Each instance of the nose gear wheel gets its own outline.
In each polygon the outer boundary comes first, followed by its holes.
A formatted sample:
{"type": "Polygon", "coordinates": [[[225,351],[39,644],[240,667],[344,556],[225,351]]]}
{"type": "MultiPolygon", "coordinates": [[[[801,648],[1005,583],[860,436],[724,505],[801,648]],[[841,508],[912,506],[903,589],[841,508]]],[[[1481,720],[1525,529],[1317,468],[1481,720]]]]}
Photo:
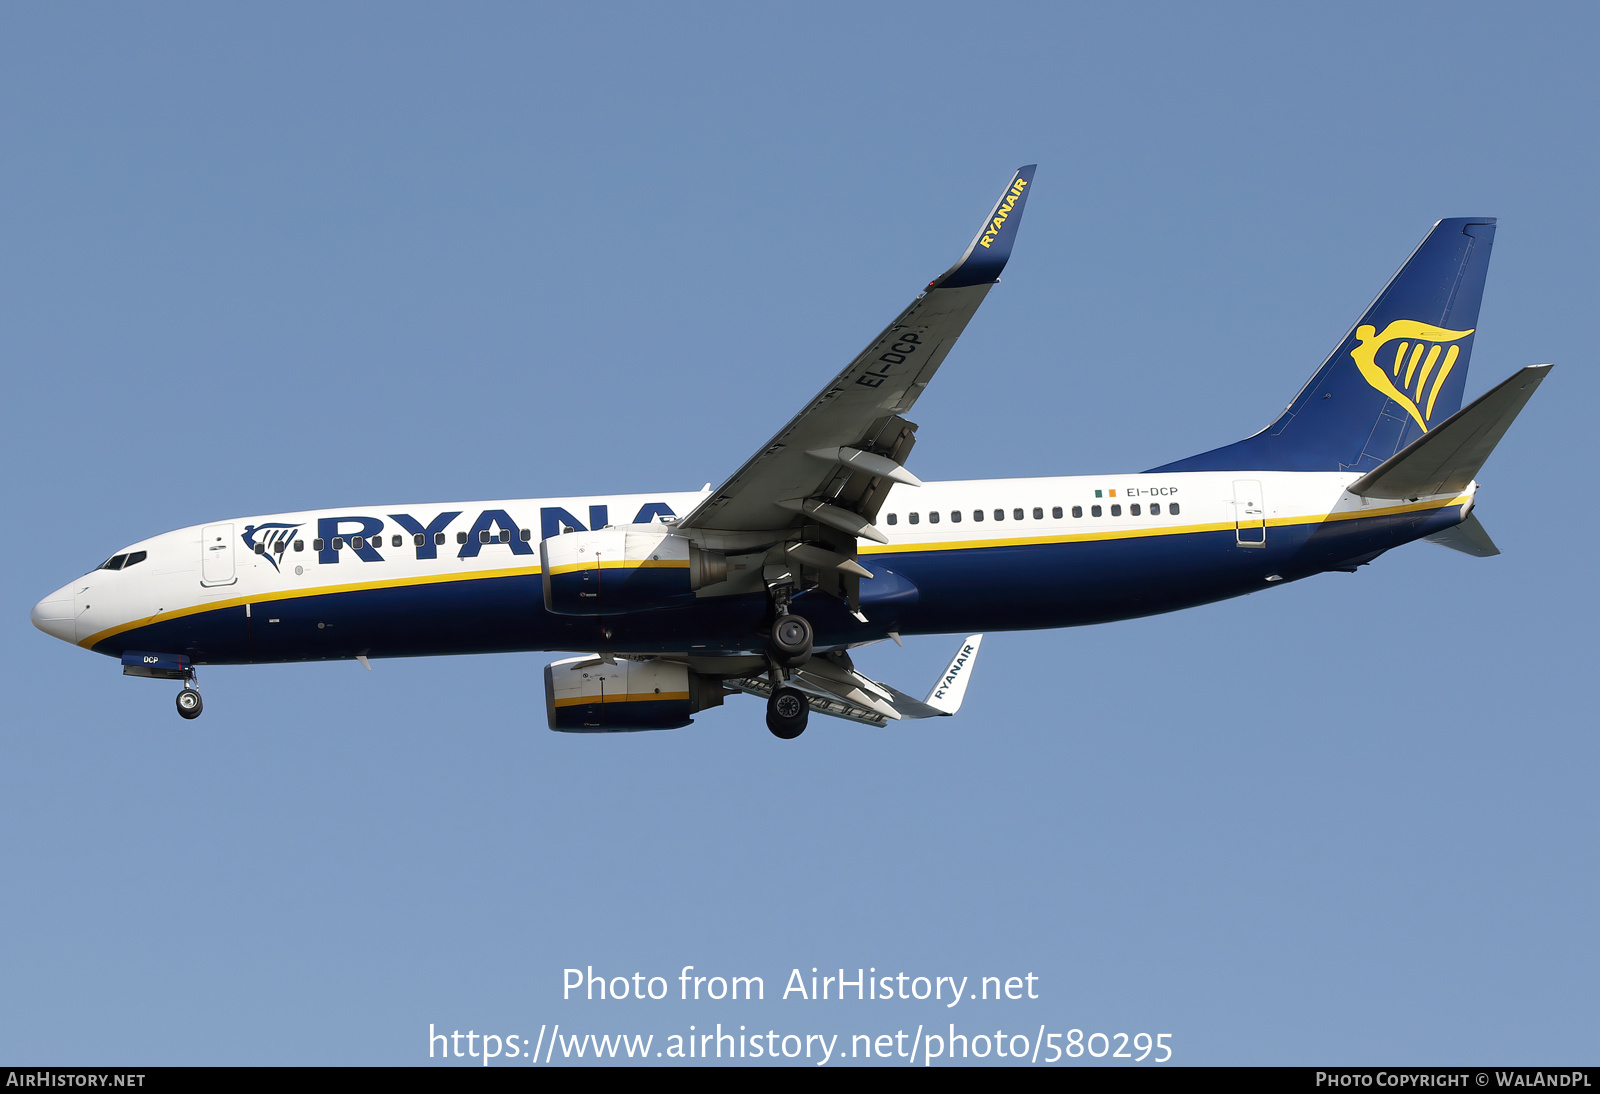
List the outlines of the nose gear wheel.
{"type": "Polygon", "coordinates": [[[199,691],[192,687],[186,686],[178,693],[176,700],[177,711],[185,720],[193,720],[201,715],[203,708],[203,704],[199,691]]]}

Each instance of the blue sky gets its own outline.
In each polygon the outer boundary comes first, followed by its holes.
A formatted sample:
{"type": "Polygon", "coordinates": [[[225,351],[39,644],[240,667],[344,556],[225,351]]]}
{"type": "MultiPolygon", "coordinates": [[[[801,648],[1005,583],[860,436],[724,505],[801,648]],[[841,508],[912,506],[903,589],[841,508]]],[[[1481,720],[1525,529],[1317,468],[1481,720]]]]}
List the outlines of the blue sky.
{"type": "MultiPolygon", "coordinates": [[[[1598,999],[1594,517],[1578,472],[1593,463],[1597,14],[1587,5],[1005,5],[232,6],[9,5],[0,15],[0,352],[7,511],[0,668],[11,701],[0,739],[0,1059],[33,1063],[425,1063],[427,1025],[534,1037],[540,1025],[664,1036],[719,1023],[850,1036],[953,1021],[977,1028],[1171,1032],[1177,1063],[1593,1063],[1598,999]],[[1432,223],[1445,215],[1500,217],[1467,397],[1529,362],[1558,367],[1482,474],[1478,513],[1505,553],[1485,562],[1417,543],[1366,567],[1171,616],[1081,630],[990,635],[960,717],[878,732],[824,721],[787,746],[766,734],[757,702],[734,700],[677,732],[582,739],[545,730],[539,655],[208,670],[204,719],[179,722],[168,686],[133,678],[28,626],[32,603],[132,539],[217,518],[317,506],[696,488],[731,472],[962,248],[1015,166],[1040,164],[1014,261],[920,404],[914,471],[929,479],[1139,470],[1240,438],[1272,420],[1432,223]],[[807,1004],[774,998],[793,967],[968,976],[1037,974],[1040,999],[981,1004],[807,1004]],[[564,967],[675,977],[686,966],[767,979],[763,1004],[562,1002],[564,967]]],[[[864,651],[866,671],[916,692],[943,666],[954,637],[864,651]]]]}

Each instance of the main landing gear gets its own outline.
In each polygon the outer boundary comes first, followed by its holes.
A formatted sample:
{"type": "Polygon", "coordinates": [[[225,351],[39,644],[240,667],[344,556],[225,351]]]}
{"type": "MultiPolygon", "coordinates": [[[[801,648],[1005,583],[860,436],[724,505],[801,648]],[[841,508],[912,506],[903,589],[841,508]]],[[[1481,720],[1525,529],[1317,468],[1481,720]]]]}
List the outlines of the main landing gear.
{"type": "Polygon", "coordinates": [[[782,740],[791,740],[801,735],[807,726],[809,706],[803,693],[792,687],[784,686],[776,689],[769,700],[767,711],[767,725],[772,734],[782,740]]]}
{"type": "Polygon", "coordinates": [[[789,612],[787,588],[774,590],[775,619],[768,633],[767,649],[772,692],[768,702],[767,723],[769,730],[780,739],[791,740],[803,733],[807,725],[810,706],[804,693],[786,683],[793,670],[806,664],[811,657],[814,633],[811,623],[803,617],[789,612]]]}
{"type": "Polygon", "coordinates": [[[782,668],[797,668],[805,664],[811,656],[813,637],[813,627],[804,617],[792,614],[781,614],[774,622],[768,636],[769,651],[782,668]]]}

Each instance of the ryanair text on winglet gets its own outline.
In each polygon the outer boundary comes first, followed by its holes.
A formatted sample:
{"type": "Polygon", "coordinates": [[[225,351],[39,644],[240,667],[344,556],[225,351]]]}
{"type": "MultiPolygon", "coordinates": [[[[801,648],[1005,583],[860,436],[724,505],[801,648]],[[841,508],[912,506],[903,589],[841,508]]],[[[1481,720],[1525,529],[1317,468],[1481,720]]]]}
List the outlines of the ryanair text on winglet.
{"type": "Polygon", "coordinates": [[[1025,179],[1017,178],[997,209],[993,218],[980,237],[979,244],[987,250],[998,235],[1010,213],[1028,183],[1025,179]]]}
{"type": "Polygon", "coordinates": [[[943,699],[949,688],[959,678],[975,651],[973,646],[969,643],[964,645],[959,655],[949,668],[945,676],[941,681],[934,694],[934,699],[943,699]]]}

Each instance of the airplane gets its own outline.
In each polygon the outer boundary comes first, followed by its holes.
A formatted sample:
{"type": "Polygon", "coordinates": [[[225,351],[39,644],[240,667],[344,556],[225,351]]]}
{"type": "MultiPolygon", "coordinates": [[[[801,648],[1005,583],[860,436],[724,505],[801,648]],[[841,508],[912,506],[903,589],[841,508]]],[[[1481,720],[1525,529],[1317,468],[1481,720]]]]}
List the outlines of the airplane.
{"type": "Polygon", "coordinates": [[[1499,553],[1474,512],[1477,472],[1552,366],[1526,366],[1464,408],[1462,398],[1496,221],[1483,216],[1439,220],[1276,421],[1249,438],[1135,474],[923,482],[906,467],[919,427],[906,418],[1007,265],[1033,184],[1035,164],[1018,169],[958,262],[932,282],[824,388],[719,487],[686,492],[354,507],[219,519],[134,542],[35,605],[31,622],[49,635],[121,661],[125,675],[182,681],[176,706],[185,719],[201,714],[198,666],[398,657],[516,651],[591,651],[544,668],[547,722],[557,732],[607,732],[678,728],[741,692],[766,700],[768,729],[782,740],[800,736],[813,712],[875,727],[958,712],[985,632],[1089,625],[1188,608],[1334,571],[1353,572],[1395,547],[1421,538],[1478,557],[1499,553]],[[904,635],[971,633],[922,700],[857,671],[850,650],[904,635]]]}

